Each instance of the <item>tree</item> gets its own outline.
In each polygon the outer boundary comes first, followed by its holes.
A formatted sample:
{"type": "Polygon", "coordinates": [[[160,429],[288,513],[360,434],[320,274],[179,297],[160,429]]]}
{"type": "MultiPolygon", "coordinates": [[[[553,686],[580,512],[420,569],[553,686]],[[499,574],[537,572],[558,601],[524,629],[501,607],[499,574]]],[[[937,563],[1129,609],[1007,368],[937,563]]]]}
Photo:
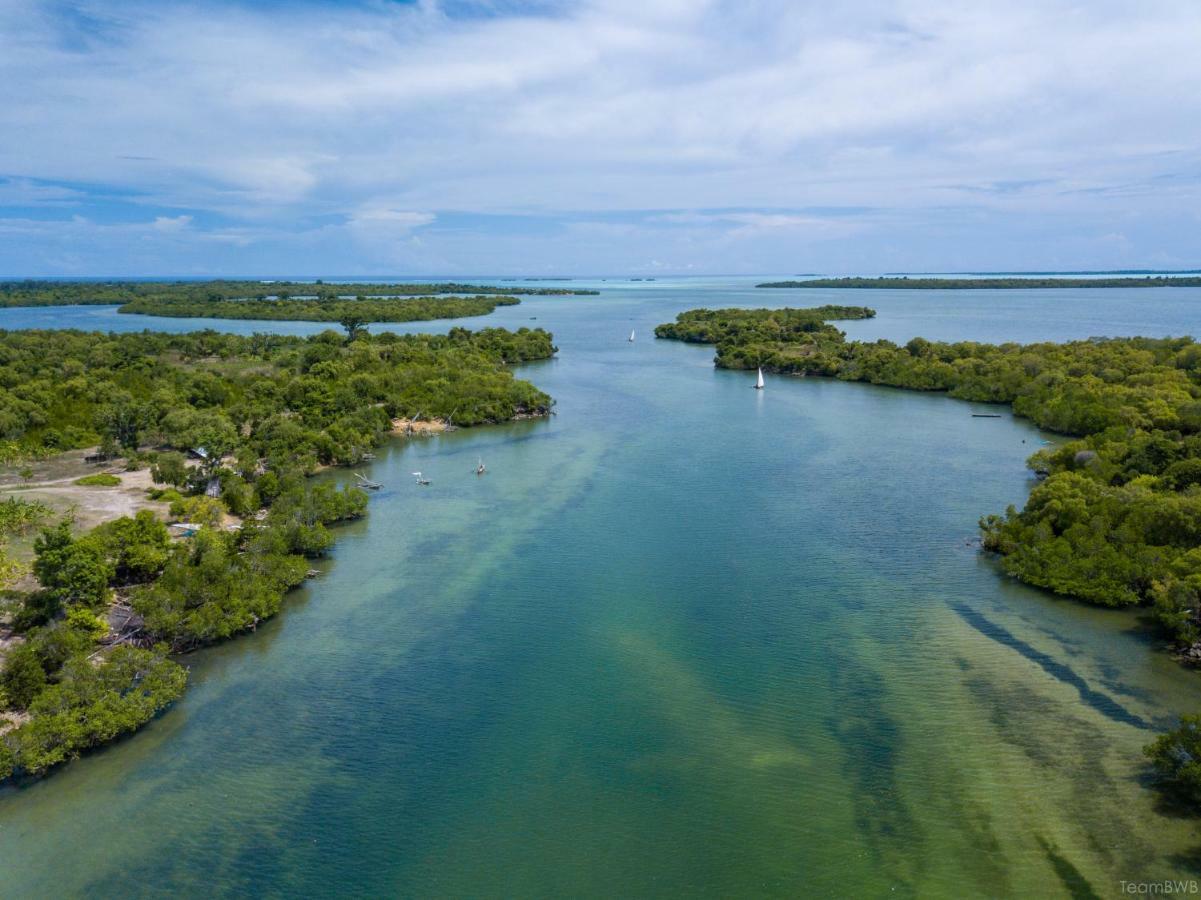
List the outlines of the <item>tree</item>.
{"type": "Polygon", "coordinates": [[[1143,749],[1155,769],[1162,787],[1175,799],[1193,807],[1201,807],[1201,715],[1183,715],[1178,727],[1161,736],[1143,749]]]}
{"type": "Polygon", "coordinates": [[[26,643],[12,649],[8,652],[3,670],[0,674],[0,686],[3,690],[3,697],[7,708],[26,709],[37,694],[46,686],[46,675],[36,652],[26,643]]]}
{"type": "Polygon", "coordinates": [[[84,540],[97,545],[113,568],[113,577],[120,583],[143,582],[156,576],[166,564],[170,549],[169,533],[165,525],[148,510],[141,510],[133,517],[123,517],[96,527],[84,540]]]}
{"type": "Polygon", "coordinates": [[[102,434],[109,437],[121,447],[134,450],[138,447],[141,431],[150,422],[146,404],[135,402],[129,394],[122,392],[112,403],[101,408],[96,414],[96,425],[102,434]]]}
{"type": "Polygon", "coordinates": [[[180,453],[172,451],[158,454],[150,470],[153,481],[157,484],[167,484],[176,487],[182,487],[187,483],[189,472],[184,456],[180,453]]]}
{"type": "Polygon", "coordinates": [[[357,338],[364,333],[367,320],[357,314],[348,312],[342,315],[339,320],[340,324],[347,330],[347,336],[346,343],[351,343],[357,338]]]}
{"type": "Polygon", "coordinates": [[[80,604],[91,607],[100,607],[108,599],[108,584],[114,573],[101,548],[94,542],[76,540],[71,533],[70,523],[65,520],[54,527],[43,531],[35,541],[35,559],[32,570],[42,586],[59,607],[80,604]]]}
{"type": "Polygon", "coordinates": [[[164,422],[164,428],[172,445],[204,453],[200,466],[204,477],[210,477],[221,466],[223,457],[233,451],[238,442],[237,430],[225,414],[217,410],[186,407],[168,414],[164,422]]]}

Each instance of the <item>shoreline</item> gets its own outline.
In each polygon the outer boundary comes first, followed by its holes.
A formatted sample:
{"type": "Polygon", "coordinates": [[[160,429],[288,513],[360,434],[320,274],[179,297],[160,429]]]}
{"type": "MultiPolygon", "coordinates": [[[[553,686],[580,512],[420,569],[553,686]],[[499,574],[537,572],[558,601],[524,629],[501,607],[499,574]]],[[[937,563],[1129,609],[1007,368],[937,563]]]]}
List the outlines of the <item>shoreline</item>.
{"type": "Polygon", "coordinates": [[[319,470],[354,467],[396,433],[429,434],[450,430],[452,418],[462,411],[462,428],[494,423],[484,416],[518,418],[549,412],[554,400],[530,383],[514,377],[506,363],[553,356],[553,336],[541,329],[458,331],[453,335],[369,335],[346,324],[347,337],[327,332],[306,338],[143,332],[109,334],[48,329],[4,332],[5,348],[24,365],[26,389],[46,398],[47,414],[27,417],[24,431],[8,442],[0,492],[28,502],[7,505],[5,538],[29,540],[32,566],[2,556],[10,585],[24,568],[31,573],[9,592],[3,610],[6,650],[0,676],[0,706],[31,718],[0,739],[0,779],[34,780],[70,760],[140,728],[173,703],[187,688],[183,654],[242,635],[283,610],[287,595],[309,577],[312,562],[336,545],[336,524],[366,516],[370,494],[346,479],[312,479],[319,470]],[[78,365],[100,343],[112,351],[89,369],[78,365]],[[99,440],[107,458],[98,467],[90,448],[99,440]],[[120,364],[126,356],[142,359],[143,373],[120,364]],[[452,389],[439,378],[449,367],[458,374],[452,389]],[[169,518],[186,526],[168,529],[169,518]],[[338,392],[341,403],[324,402],[338,392]]]}
{"type": "MultiPolygon", "coordinates": [[[[87,497],[91,514],[86,528],[76,530],[81,538],[97,527],[148,510],[165,523],[172,522],[166,503],[145,498],[139,505],[132,492],[147,493],[153,486],[148,467],[132,471],[110,472],[123,480],[122,486],[94,487],[75,483],[80,472],[41,482],[0,486],[0,496],[56,492],[62,498],[87,497]],[[112,503],[114,497],[126,502],[112,503]],[[108,497],[110,502],[94,502],[108,497]]],[[[93,658],[103,659],[122,646],[149,648],[153,643],[140,616],[130,608],[128,591],[115,589],[100,615],[109,629],[99,640],[93,658]]],[[[520,412],[501,422],[459,427],[440,419],[426,420],[394,419],[391,430],[383,433],[377,447],[390,437],[428,437],[467,427],[482,427],[551,416],[549,409],[544,412],[520,412]]],[[[19,787],[41,780],[79,756],[97,752],[126,737],[170,710],[174,699],[135,729],[117,734],[43,770],[0,777],[0,785],[11,783],[19,787]]],[[[167,657],[187,670],[184,660],[188,655],[257,631],[258,624],[284,613],[286,598],[316,573],[310,566],[303,579],[283,590],[279,610],[226,637],[172,650],[167,657]]],[[[28,710],[0,709],[0,739],[34,720],[28,710]]],[[[13,630],[7,618],[0,620],[0,669],[10,651],[27,642],[25,636],[13,630]]],[[[226,512],[218,531],[239,531],[246,523],[264,520],[272,507],[265,506],[242,520],[226,512]]],[[[84,464],[94,473],[98,467],[81,459],[93,451],[84,450],[59,453],[42,461],[46,464],[84,464]]],[[[41,588],[33,574],[26,573],[8,590],[33,592],[41,588]]],[[[304,479],[306,485],[318,474],[338,469],[352,470],[362,464],[321,466],[304,479]]],[[[191,534],[172,534],[173,545],[194,539],[191,534]]],[[[65,510],[68,515],[79,506],[70,502],[65,510]]],[[[99,472],[114,469],[112,464],[99,466],[99,472]]],[[[343,487],[360,490],[351,483],[343,487]]],[[[0,472],[0,479],[12,473],[0,472]]]]}

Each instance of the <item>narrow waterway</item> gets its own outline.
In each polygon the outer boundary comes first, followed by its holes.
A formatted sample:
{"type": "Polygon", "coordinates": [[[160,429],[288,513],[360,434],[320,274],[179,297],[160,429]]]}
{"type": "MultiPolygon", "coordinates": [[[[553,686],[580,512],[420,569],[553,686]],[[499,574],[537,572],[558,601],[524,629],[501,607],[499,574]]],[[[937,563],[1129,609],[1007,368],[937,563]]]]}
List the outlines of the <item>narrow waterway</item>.
{"type": "MultiPolygon", "coordinates": [[[[389,445],[368,472],[384,484],[364,521],[342,529],[322,577],[291,597],[283,614],[255,634],[189,657],[193,681],[186,699],[142,732],[24,789],[0,790],[0,896],[32,897],[93,894],[504,896],[924,896],[1116,894],[1118,882],[1192,876],[1201,838],[1195,823],[1163,815],[1142,783],[1141,746],[1179,711],[1201,711],[1197,677],[1156,652],[1137,615],[1092,609],[1015,585],[972,545],[978,517],[1023,500],[1031,484],[1022,463],[1048,436],[1017,419],[971,419],[973,406],[944,397],[817,379],[773,379],[758,393],[746,374],[713,370],[712,349],[652,340],[653,326],[692,306],[868,303],[881,316],[845,327],[851,337],[1020,340],[1190,332],[1201,310],[1201,289],[996,292],[755,292],[752,279],[697,279],[645,283],[597,282],[601,297],[535,297],[464,325],[544,326],[555,333],[559,356],[522,372],[559,401],[554,418],[389,445]],[[419,488],[408,473],[420,468],[433,483],[419,488]]],[[[0,327],[273,329],[271,323],[149,319],[88,310],[0,310],[0,327]]],[[[453,323],[421,323],[405,330],[444,330],[453,323]]]]}

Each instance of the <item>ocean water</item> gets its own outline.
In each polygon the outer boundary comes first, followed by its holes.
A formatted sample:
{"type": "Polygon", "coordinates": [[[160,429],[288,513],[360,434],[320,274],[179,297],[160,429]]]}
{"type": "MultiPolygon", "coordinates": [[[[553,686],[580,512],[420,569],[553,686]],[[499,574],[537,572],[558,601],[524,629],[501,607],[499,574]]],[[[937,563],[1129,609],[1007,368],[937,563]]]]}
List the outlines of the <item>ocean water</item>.
{"type": "MultiPolygon", "coordinates": [[[[115,895],[233,896],[1059,896],[1118,895],[1120,882],[1199,877],[1197,824],[1165,813],[1147,788],[1139,748],[1180,712],[1201,712],[1197,675],[1171,663],[1137,613],[1096,610],[1015,584],[972,545],[978,517],[1023,501],[1031,483],[1022,463],[1048,436],[1020,419],[971,419],[972,405],[939,396],[823,380],[774,378],[758,393],[747,374],[713,370],[711,349],[653,340],[653,326],[692,306],[870,304],[879,318],[844,325],[852,338],[1024,340],[1196,332],[1201,288],[1008,292],[755,291],[755,279],[597,280],[601,297],[538,297],[463,324],[542,325],[555,333],[559,356],[521,371],[559,401],[555,417],[389,445],[365,473],[384,484],[365,520],[342,529],[320,577],[292,596],[283,613],[254,634],[188,657],[193,682],[184,700],[143,731],[25,788],[0,790],[0,897],[115,895]],[[423,489],[408,474],[418,468],[433,480],[423,489]]],[[[0,327],[166,328],[227,327],[223,322],[140,318],[95,308],[0,311],[0,327]]],[[[232,322],[229,330],[321,330],[297,324],[232,322]]],[[[445,323],[416,323],[404,330],[446,330],[445,323]]]]}

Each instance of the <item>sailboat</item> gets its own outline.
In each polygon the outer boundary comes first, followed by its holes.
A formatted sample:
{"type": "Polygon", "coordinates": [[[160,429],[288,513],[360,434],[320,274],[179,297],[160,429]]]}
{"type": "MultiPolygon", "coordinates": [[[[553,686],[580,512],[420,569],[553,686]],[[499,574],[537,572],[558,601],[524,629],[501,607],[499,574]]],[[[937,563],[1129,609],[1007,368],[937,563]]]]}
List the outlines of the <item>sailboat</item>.
{"type": "Polygon", "coordinates": [[[477,477],[486,473],[486,468],[482,461],[482,457],[478,459],[476,471],[477,477]]]}
{"type": "Polygon", "coordinates": [[[636,330],[632,329],[628,340],[632,343],[633,342],[635,341],[635,331],[636,330]]]}
{"type": "Polygon", "coordinates": [[[762,369],[761,366],[758,370],[757,380],[755,386],[754,384],[755,389],[763,389],[765,385],[762,369]]]}
{"type": "Polygon", "coordinates": [[[370,490],[378,490],[382,488],[382,484],[368,479],[361,474],[362,473],[354,472],[355,476],[359,479],[360,486],[370,490]]]}
{"type": "Polygon", "coordinates": [[[417,471],[412,473],[416,478],[416,483],[419,485],[429,485],[430,481],[428,478],[424,478],[421,472],[417,471]]]}

